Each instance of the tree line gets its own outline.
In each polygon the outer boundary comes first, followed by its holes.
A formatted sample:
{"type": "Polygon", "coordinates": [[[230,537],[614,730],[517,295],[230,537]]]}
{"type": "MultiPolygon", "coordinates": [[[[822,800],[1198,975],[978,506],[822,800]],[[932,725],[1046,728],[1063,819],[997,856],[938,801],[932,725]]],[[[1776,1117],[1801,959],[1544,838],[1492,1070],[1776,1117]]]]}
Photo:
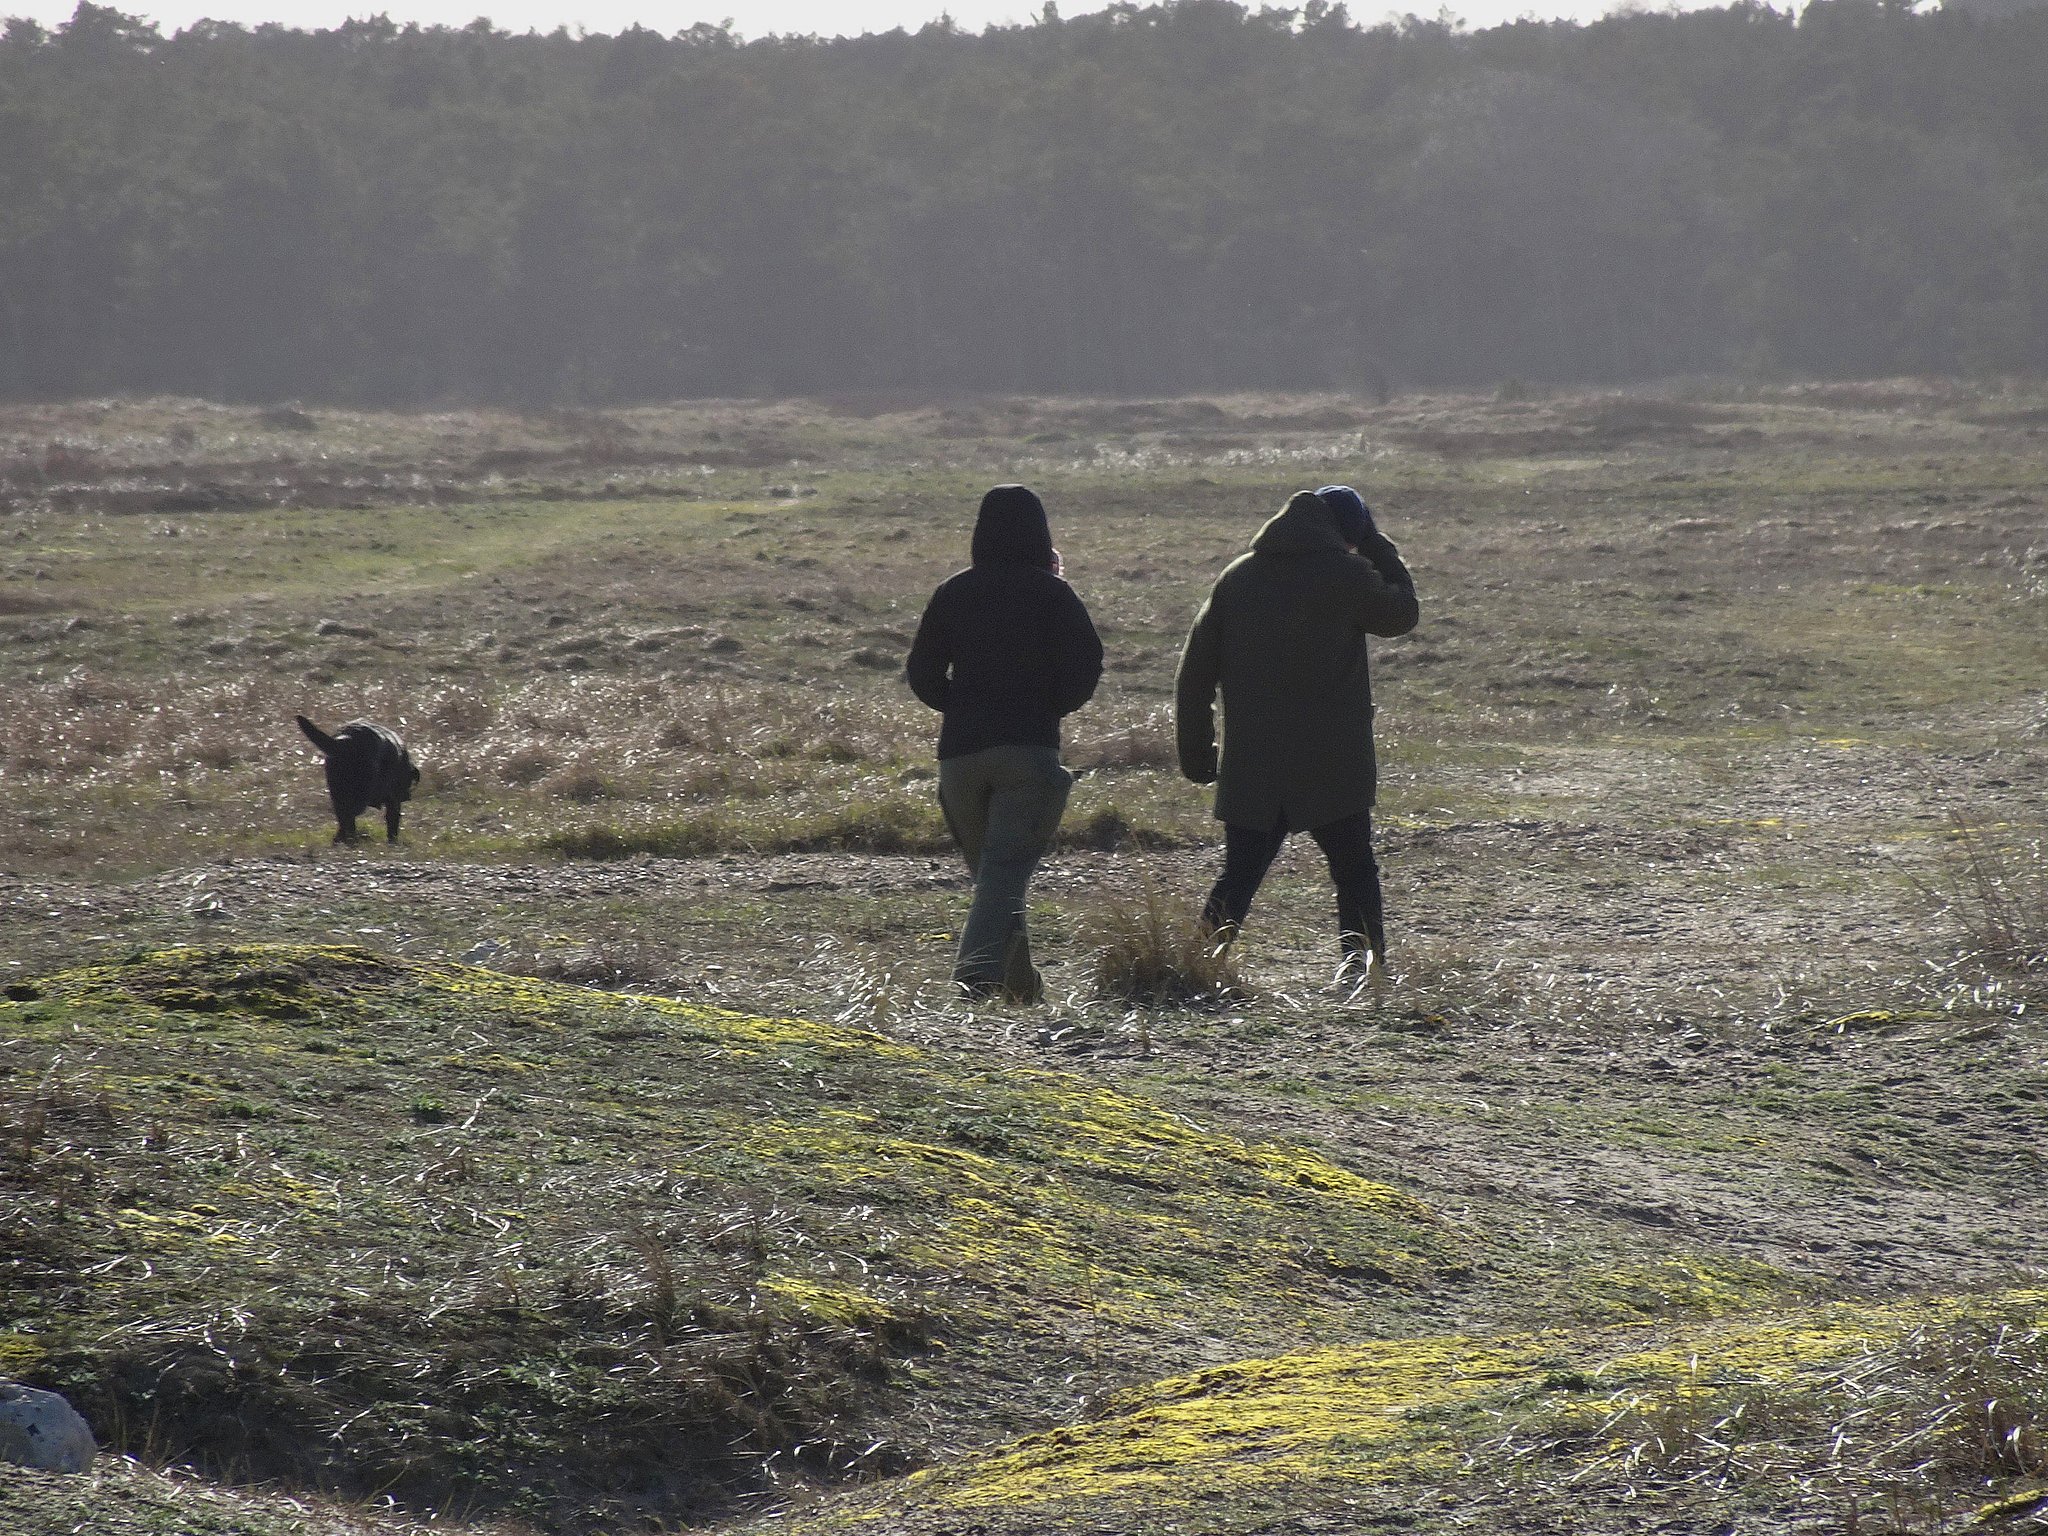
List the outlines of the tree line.
{"type": "Polygon", "coordinates": [[[57,29],[14,19],[0,33],[0,394],[21,398],[138,391],[400,405],[442,401],[541,403],[876,390],[1098,392],[1632,379],[1735,370],[1824,376],[2048,370],[2048,8],[1918,13],[1902,0],[1815,0],[1796,16],[1750,0],[1713,10],[1465,30],[1446,19],[1360,27],[1336,4],[1254,10],[1227,0],[1174,0],[969,34],[945,23],[856,39],[738,39],[722,27],[592,36],[397,26],[381,18],[318,31],[203,23],[174,35],[90,2],[57,29]]]}

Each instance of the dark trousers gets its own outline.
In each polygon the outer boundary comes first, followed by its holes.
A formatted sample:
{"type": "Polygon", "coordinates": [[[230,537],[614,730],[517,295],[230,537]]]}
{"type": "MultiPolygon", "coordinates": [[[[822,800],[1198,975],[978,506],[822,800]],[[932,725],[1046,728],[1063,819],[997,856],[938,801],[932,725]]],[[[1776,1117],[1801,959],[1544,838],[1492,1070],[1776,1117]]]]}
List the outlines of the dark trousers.
{"type": "MultiPolygon", "coordinates": [[[[1386,954],[1382,894],[1378,866],[1372,849],[1370,812],[1362,812],[1309,830],[1324,854],[1336,889],[1340,942],[1347,953],[1368,949],[1382,957],[1386,954]]],[[[1268,831],[1226,823],[1225,867],[1204,905],[1203,923],[1213,931],[1240,928],[1257,892],[1289,833],[1284,824],[1268,831]]]]}

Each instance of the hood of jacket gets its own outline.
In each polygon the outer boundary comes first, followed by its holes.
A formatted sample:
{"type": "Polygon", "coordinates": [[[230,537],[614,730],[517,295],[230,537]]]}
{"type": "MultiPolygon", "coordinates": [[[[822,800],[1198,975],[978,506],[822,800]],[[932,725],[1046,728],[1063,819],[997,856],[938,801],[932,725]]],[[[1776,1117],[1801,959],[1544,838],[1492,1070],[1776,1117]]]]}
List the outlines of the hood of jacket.
{"type": "Polygon", "coordinates": [[[1251,549],[1259,555],[1298,555],[1322,553],[1347,553],[1349,548],[1338,531],[1336,514],[1320,496],[1313,492],[1301,492],[1294,495],[1282,510],[1268,521],[1253,539],[1251,549]]]}
{"type": "Polygon", "coordinates": [[[994,487],[982,499],[972,539],[971,555],[974,566],[1002,563],[1022,564],[1049,571],[1054,564],[1054,548],[1044,507],[1036,494],[1023,485],[1007,484],[994,487]]]}

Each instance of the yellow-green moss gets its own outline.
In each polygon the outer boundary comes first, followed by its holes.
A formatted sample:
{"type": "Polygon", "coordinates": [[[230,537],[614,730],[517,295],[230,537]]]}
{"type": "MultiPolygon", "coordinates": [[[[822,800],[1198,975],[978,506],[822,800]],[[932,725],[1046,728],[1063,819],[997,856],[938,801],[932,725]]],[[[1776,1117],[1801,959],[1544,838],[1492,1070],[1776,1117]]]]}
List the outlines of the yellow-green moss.
{"type": "Polygon", "coordinates": [[[1466,1407],[1529,1375],[1550,1350],[1539,1336],[1483,1341],[1454,1336],[1314,1352],[1213,1368],[1118,1396],[1104,1419],[1035,1436],[961,1468],[918,1474],[910,1486],[927,1499],[960,1508],[1081,1500],[1106,1508],[1121,1498],[1173,1492],[1178,1499],[1278,1482],[1433,1474],[1452,1464],[1462,1438],[1442,1410],[1466,1407]]]}
{"type": "Polygon", "coordinates": [[[1185,1503],[1228,1494],[1331,1482],[1368,1484],[1437,1476],[1460,1465],[1484,1433],[1499,1434],[1500,1408],[1512,1402],[1522,1423],[1548,1421],[1555,1431],[1594,1428],[1642,1398],[1681,1389],[1708,1399],[1721,1390],[1794,1383],[1808,1370],[1853,1359],[1925,1324],[1956,1321],[1989,1310],[2032,1309],[2048,1319],[2048,1291],[2029,1290],[1989,1297],[1921,1298],[1890,1304],[1836,1305],[1785,1315],[1478,1337],[1446,1336],[1327,1349],[1209,1369],[1118,1394],[1100,1419],[1035,1435],[959,1465],[916,1474],[890,1502],[892,1506],[1015,1510],[1077,1503],[1106,1518],[1131,1501],[1185,1503]]]}
{"type": "Polygon", "coordinates": [[[1020,1074],[999,1085],[981,1085],[1003,1113],[958,1130],[977,1146],[883,1134],[864,1111],[825,1110],[806,1122],[776,1119],[753,1125],[743,1146],[757,1159],[790,1158],[855,1200],[909,1194],[927,1219],[904,1251],[926,1267],[1005,1287],[1028,1287],[1044,1297],[1077,1299],[1105,1320],[1130,1321],[1192,1305],[1312,1308],[1324,1301],[1328,1275],[1359,1274],[1414,1281],[1430,1269],[1454,1267],[1463,1252],[1423,1203],[1301,1149],[1253,1144],[1194,1124],[1134,1097],[1046,1074],[1020,1074]],[[1260,1240],[1276,1223],[1293,1228],[1281,1241],[1260,1240]],[[1222,1254],[1218,1234],[1242,1234],[1222,1254]]]}
{"type": "MultiPolygon", "coordinates": [[[[889,1286],[937,1286],[953,1320],[1053,1337],[1106,1324],[1200,1329],[1252,1348],[1355,1337],[1358,1321],[1342,1308],[1464,1272],[1467,1243],[1420,1201],[1304,1148],[1248,1141],[1073,1073],[1002,1071],[839,1024],[762,1018],[671,1000],[616,994],[342,946],[278,945],[163,949],[40,983],[50,1016],[20,1026],[30,1044],[100,1043],[73,1089],[102,1096],[118,1085],[118,1137],[149,1195],[73,1209],[70,1232],[101,1264],[128,1253],[226,1285],[274,1252],[324,1275],[347,1247],[440,1273],[485,1230],[505,1231],[516,1206],[535,1221],[516,1256],[481,1263],[512,1286],[573,1232],[601,1262],[687,1226],[689,1205],[584,1198],[629,1167],[635,1188],[688,1187],[745,1206],[766,1192],[789,1216],[760,1236],[754,1281],[792,1302],[795,1314],[862,1328],[889,1321],[837,1286],[854,1263],[878,1265],[889,1286]],[[312,1116],[318,1135],[252,1137],[260,1155],[216,1156],[225,1123],[243,1104],[253,1115],[312,1116]]],[[[623,1259],[612,1288],[628,1287],[642,1259],[623,1259]]]]}
{"type": "Polygon", "coordinates": [[[0,1377],[14,1376],[32,1368],[44,1357],[45,1351],[40,1342],[30,1336],[15,1332],[0,1331],[0,1377]]]}
{"type": "MultiPolygon", "coordinates": [[[[280,994],[276,987],[240,986],[240,982],[296,970],[307,986],[325,992],[363,986],[408,986],[453,998],[464,998],[531,1013],[526,1023],[545,1031],[562,1027],[554,1016],[569,998],[586,1005],[592,994],[554,984],[466,966],[407,960],[352,946],[276,944],[219,949],[180,947],[144,952],[123,963],[72,970],[42,982],[48,998],[77,1002],[115,1000],[129,996],[139,966],[175,974],[181,967],[204,971],[208,986],[169,983],[138,999],[172,1011],[231,1015],[243,1027],[305,1022],[294,1016],[281,1017],[270,1001],[280,994]]],[[[759,1048],[792,1045],[902,1057],[920,1054],[872,1032],[816,1021],[757,1017],[665,998],[608,995],[611,1006],[621,1011],[647,1010],[666,1022],[696,1025],[711,1038],[759,1048]]]]}
{"type": "Polygon", "coordinates": [[[780,1301],[806,1320],[827,1326],[864,1331],[880,1331],[901,1325],[908,1320],[904,1308],[852,1286],[778,1274],[761,1283],[762,1294],[780,1301]]]}
{"type": "Polygon", "coordinates": [[[1688,1256],[1645,1265],[1610,1268],[1575,1278],[1580,1316],[1591,1320],[1632,1318],[1646,1314],[1678,1313],[1710,1319],[1783,1301],[1789,1288],[1785,1273],[1761,1263],[1688,1256]]]}

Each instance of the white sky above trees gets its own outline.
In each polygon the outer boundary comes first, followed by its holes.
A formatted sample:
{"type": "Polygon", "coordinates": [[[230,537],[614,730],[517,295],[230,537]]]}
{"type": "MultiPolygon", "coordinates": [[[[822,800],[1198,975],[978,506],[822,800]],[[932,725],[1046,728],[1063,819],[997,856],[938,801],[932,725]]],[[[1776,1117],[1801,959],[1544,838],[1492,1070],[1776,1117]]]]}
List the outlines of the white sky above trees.
{"type": "MultiPolygon", "coordinates": [[[[840,35],[918,28],[945,10],[965,31],[1029,20],[1037,14],[1041,0],[99,0],[117,9],[155,22],[168,35],[204,18],[252,25],[270,21],[304,29],[329,28],[349,18],[384,13],[397,23],[460,26],[485,15],[501,30],[550,32],[559,26],[613,34],[635,24],[669,35],[697,23],[730,21],[739,35],[796,34],[840,35]]],[[[1615,7],[1614,0],[1451,0],[1448,8],[1476,30],[1526,15],[1590,20],[1615,7]]],[[[69,18],[76,0],[0,0],[0,17],[27,16],[53,28],[69,18]]],[[[1434,17],[1439,0],[1355,0],[1350,9],[1355,20],[1368,25],[1406,10],[1434,17]]],[[[1073,0],[1059,7],[1064,16],[1102,8],[1098,0],[1073,0]]]]}

